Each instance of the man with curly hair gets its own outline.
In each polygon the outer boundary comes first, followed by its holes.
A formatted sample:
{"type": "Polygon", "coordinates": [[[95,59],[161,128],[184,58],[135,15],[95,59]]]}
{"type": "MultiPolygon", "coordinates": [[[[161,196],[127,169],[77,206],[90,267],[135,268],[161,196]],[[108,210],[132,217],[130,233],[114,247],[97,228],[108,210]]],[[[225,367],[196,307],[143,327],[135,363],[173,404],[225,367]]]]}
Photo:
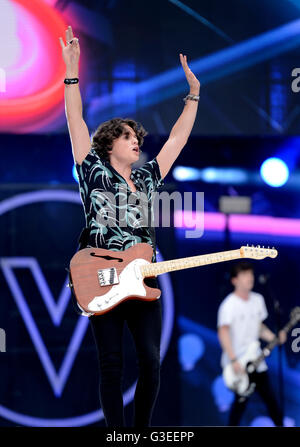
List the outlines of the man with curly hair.
{"type": "MultiPolygon", "coordinates": [[[[198,106],[200,83],[188,66],[186,56],[180,54],[180,60],[190,88],[183,111],[173,127],[168,139],[156,157],[138,169],[132,170],[132,165],[139,160],[140,151],[146,131],[141,125],[132,119],[115,118],[101,124],[93,135],[91,143],[88,129],[82,115],[82,104],[78,80],[80,51],[78,39],[73,36],[70,25],[66,31],[66,43],[60,38],[63,58],[66,64],[65,109],[74,158],[79,179],[81,197],[84,207],[89,236],[88,245],[113,250],[123,250],[139,242],[149,243],[154,248],[152,262],[156,262],[155,251],[155,244],[149,227],[141,225],[135,213],[129,213],[132,217],[132,224],[124,228],[118,219],[118,205],[105,200],[107,193],[118,195],[138,194],[144,192],[150,202],[153,193],[163,184],[164,178],[187,142],[195,120],[198,106]],[[112,225],[103,225],[103,218],[112,221],[112,225]]],[[[124,411],[122,395],[122,333],[125,320],[133,337],[139,364],[139,375],[134,398],[134,427],[150,426],[152,414],[159,388],[160,378],[160,345],[162,316],[161,311],[161,299],[153,301],[128,300],[121,303],[109,312],[102,315],[89,316],[97,346],[100,368],[100,400],[107,427],[125,427],[124,411]]]]}

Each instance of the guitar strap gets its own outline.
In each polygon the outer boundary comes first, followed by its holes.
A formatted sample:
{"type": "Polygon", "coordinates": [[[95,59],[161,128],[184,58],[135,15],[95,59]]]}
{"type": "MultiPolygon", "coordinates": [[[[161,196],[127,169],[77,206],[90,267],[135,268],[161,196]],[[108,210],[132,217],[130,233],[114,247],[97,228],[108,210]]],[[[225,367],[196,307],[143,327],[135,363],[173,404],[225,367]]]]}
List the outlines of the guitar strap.
{"type": "MultiPolygon", "coordinates": [[[[147,226],[152,243],[155,256],[155,261],[156,259],[156,242],[155,227],[153,226],[152,225],[154,218],[153,220],[152,205],[152,200],[146,202],[148,202],[148,220],[145,221],[150,223],[149,224],[148,228],[147,226]]],[[[145,180],[139,179],[139,183],[141,184],[144,194],[148,197],[147,193],[147,189],[144,181],[145,180]]]]}
{"type": "MultiPolygon", "coordinates": [[[[89,241],[89,237],[90,231],[88,227],[84,227],[81,232],[78,241],[79,246],[78,247],[77,251],[78,251],[87,247],[89,241]]],[[[78,315],[82,315],[83,313],[79,306],[78,305],[76,298],[74,294],[72,280],[71,274],[69,268],[66,268],[67,272],[68,272],[69,282],[69,288],[70,286],[72,304],[75,311],[78,315]]]]}
{"type": "Polygon", "coordinates": [[[79,246],[78,251],[82,249],[87,247],[89,240],[90,231],[89,227],[84,227],[82,230],[78,240],[79,246]]]}

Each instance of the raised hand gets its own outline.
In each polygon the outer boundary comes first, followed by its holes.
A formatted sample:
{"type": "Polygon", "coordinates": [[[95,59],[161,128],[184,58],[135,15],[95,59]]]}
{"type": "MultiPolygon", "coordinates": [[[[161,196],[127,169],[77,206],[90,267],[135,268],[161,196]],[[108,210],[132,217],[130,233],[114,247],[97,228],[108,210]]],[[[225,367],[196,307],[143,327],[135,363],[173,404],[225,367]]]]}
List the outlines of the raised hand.
{"type": "Polygon", "coordinates": [[[199,81],[194,74],[190,69],[188,66],[187,61],[187,56],[180,53],[180,61],[182,65],[188,83],[190,87],[190,93],[195,95],[199,95],[200,87],[200,83],[199,81]]]}
{"type": "Polygon", "coordinates": [[[78,38],[74,37],[73,34],[72,27],[68,25],[68,29],[66,31],[66,46],[61,36],[59,39],[62,48],[62,52],[63,58],[67,68],[67,71],[78,73],[78,67],[80,54],[80,50],[78,38]]]}

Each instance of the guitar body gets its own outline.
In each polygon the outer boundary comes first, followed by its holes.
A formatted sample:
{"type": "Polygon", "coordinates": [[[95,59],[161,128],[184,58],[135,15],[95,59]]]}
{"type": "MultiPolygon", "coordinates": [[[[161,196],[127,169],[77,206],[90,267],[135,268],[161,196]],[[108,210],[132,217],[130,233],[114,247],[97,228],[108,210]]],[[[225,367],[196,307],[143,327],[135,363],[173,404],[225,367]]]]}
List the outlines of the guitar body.
{"type": "Polygon", "coordinates": [[[223,371],[223,378],[225,383],[227,387],[235,392],[241,396],[246,396],[252,393],[255,385],[252,382],[251,378],[251,374],[247,373],[247,367],[256,359],[257,355],[257,351],[260,344],[258,341],[253,341],[249,346],[246,351],[242,356],[238,358],[238,361],[241,365],[244,368],[245,372],[241,374],[236,374],[231,363],[226,366],[223,371]]]}
{"type": "MultiPolygon", "coordinates": [[[[226,386],[241,396],[248,396],[253,393],[256,385],[253,379],[253,374],[262,360],[266,357],[270,355],[271,351],[280,343],[279,337],[277,335],[273,340],[269,342],[267,346],[262,350],[261,354],[257,357],[257,351],[260,344],[257,340],[250,344],[244,355],[238,358],[238,362],[241,364],[245,371],[243,374],[237,375],[234,371],[233,367],[231,363],[226,366],[223,371],[223,378],[226,386]]],[[[290,321],[283,327],[282,331],[288,334],[292,327],[300,321],[300,307],[298,306],[293,308],[290,314],[290,321]]]]}
{"type": "Polygon", "coordinates": [[[152,247],[147,243],[139,243],[123,251],[115,251],[98,248],[86,248],[78,251],[71,260],[70,265],[70,269],[71,285],[76,299],[80,308],[88,314],[100,315],[109,311],[123,301],[130,299],[137,299],[147,301],[157,300],[161,294],[160,289],[148,287],[144,281],[144,277],[141,272],[140,267],[151,263],[153,251],[152,247]]]}

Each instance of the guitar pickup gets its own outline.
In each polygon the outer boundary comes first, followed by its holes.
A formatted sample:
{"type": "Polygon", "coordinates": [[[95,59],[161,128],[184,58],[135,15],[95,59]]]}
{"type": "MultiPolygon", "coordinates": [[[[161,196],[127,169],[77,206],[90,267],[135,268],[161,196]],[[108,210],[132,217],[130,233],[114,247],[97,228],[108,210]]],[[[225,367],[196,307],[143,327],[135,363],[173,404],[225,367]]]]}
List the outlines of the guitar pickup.
{"type": "Polygon", "coordinates": [[[118,274],[117,273],[116,268],[112,267],[114,268],[101,269],[97,271],[98,277],[99,282],[100,286],[108,286],[116,284],[120,283],[119,282],[118,274]]]}

